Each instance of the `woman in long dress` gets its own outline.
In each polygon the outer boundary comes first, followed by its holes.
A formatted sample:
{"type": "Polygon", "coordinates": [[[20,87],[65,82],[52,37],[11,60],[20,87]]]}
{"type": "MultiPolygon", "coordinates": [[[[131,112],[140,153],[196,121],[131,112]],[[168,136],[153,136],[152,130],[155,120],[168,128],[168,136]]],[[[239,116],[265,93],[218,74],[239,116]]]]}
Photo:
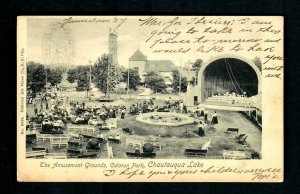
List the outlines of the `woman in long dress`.
{"type": "Polygon", "coordinates": [[[205,136],[204,126],[203,125],[201,121],[200,122],[197,126],[198,128],[198,135],[201,136],[205,136]]]}
{"type": "Polygon", "coordinates": [[[122,109],[121,114],[121,119],[124,119],[125,117],[125,109],[122,109]]]}
{"type": "Polygon", "coordinates": [[[200,110],[200,116],[204,116],[204,112],[205,108],[202,106],[200,110]]]}
{"type": "Polygon", "coordinates": [[[204,112],[204,123],[207,124],[208,122],[208,115],[206,109],[204,112]]]}
{"type": "Polygon", "coordinates": [[[216,111],[215,111],[212,116],[212,120],[211,123],[212,125],[217,124],[218,124],[218,120],[216,111]]]}

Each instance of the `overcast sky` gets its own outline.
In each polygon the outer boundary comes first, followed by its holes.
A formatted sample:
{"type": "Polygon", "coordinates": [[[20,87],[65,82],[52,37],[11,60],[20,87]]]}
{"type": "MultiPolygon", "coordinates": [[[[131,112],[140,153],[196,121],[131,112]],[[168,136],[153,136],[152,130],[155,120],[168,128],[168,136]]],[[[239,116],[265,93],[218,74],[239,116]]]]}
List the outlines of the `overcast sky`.
{"type": "MultiPolygon", "coordinates": [[[[62,19],[36,18],[29,18],[27,28],[28,39],[27,44],[28,51],[27,58],[28,60],[42,63],[57,63],[57,61],[65,61],[66,55],[59,56],[59,60],[54,56],[60,54],[52,54],[52,60],[48,55],[43,52],[43,49],[54,49],[62,47],[72,50],[66,46],[65,46],[69,39],[74,40],[74,46],[72,47],[76,53],[71,63],[75,65],[84,65],[88,64],[89,60],[94,61],[103,54],[108,52],[109,28],[115,25],[100,23],[77,23],[67,24],[63,27],[70,30],[72,34],[63,34],[63,30],[56,27],[51,27],[51,24],[63,21],[62,19]],[[50,41],[47,41],[45,34],[49,34],[52,31],[52,37],[50,41]]],[[[118,37],[118,60],[120,64],[126,67],[128,64],[129,57],[139,48],[150,60],[168,59],[173,61],[177,66],[183,56],[173,54],[169,54],[162,57],[161,54],[153,54],[149,47],[145,44],[146,36],[149,32],[139,29],[137,20],[130,19],[126,21],[126,25],[122,25],[117,29],[118,37]]]]}
{"type": "MultiPolygon", "coordinates": [[[[82,23],[82,22],[65,24],[63,28],[57,27],[60,25],[51,25],[60,23],[71,16],[57,17],[29,17],[27,21],[27,60],[48,64],[66,63],[73,65],[87,65],[89,61],[93,62],[104,53],[108,53],[109,39],[109,28],[115,28],[119,23],[95,22],[82,23]],[[69,40],[73,40],[73,46],[68,46],[69,40]],[[51,56],[45,52],[50,49],[51,51],[51,56]],[[47,34],[51,34],[51,38],[47,40],[47,34]],[[68,29],[70,33],[65,33],[64,29],[68,29]],[[75,55],[70,54],[73,48],[75,55]],[[53,51],[58,50],[58,54],[53,51]],[[73,59],[70,61],[65,59],[73,59]]],[[[186,44],[188,43],[176,44],[164,44],[154,47],[165,49],[178,49],[181,47],[192,47],[193,52],[187,54],[175,53],[154,53],[150,46],[154,40],[161,38],[165,40],[173,35],[167,34],[163,34],[152,39],[146,43],[146,39],[149,38],[154,30],[162,30],[165,26],[158,26],[156,25],[140,27],[141,22],[137,20],[140,18],[145,19],[150,16],[117,16],[118,21],[124,18],[127,18],[126,22],[117,29],[118,37],[118,60],[119,64],[127,67],[129,58],[138,48],[147,56],[149,60],[172,60],[176,66],[183,65],[189,61],[192,62],[199,58],[204,61],[212,57],[223,54],[219,52],[208,52],[210,53],[195,52],[203,43],[186,44]]],[[[210,24],[192,25],[200,31],[192,35],[186,33],[192,26],[186,24],[194,17],[200,18],[204,16],[180,16],[179,19],[183,25],[173,25],[166,31],[173,32],[181,31],[181,34],[175,40],[194,40],[204,35],[206,38],[215,39],[229,39],[262,38],[262,34],[257,32],[231,33],[203,33],[203,29],[213,26],[210,24]]],[[[238,17],[208,16],[204,19],[216,21],[233,21],[237,22],[238,17]]],[[[92,16],[86,17],[82,16],[78,17],[72,16],[73,19],[86,19],[109,20],[113,22],[114,16],[104,16],[98,17],[92,16]]],[[[264,52],[249,52],[245,49],[237,54],[252,59],[264,52]]],[[[225,26],[232,28],[240,28],[240,25],[223,25],[217,24],[212,28],[221,29],[225,26]]],[[[170,21],[177,16],[162,16],[157,18],[163,22],[170,21]]],[[[274,39],[277,36],[281,36],[282,32],[275,35],[272,33],[264,33],[264,35],[274,39]]],[[[251,17],[261,20],[265,20],[270,19],[265,17],[251,17]]],[[[245,29],[252,29],[254,25],[244,26],[245,29]]],[[[225,43],[220,46],[227,46],[231,48],[232,44],[225,43]]],[[[244,43],[245,47],[249,46],[249,43],[244,43]]],[[[244,18],[244,15],[239,18],[244,18]]]]}

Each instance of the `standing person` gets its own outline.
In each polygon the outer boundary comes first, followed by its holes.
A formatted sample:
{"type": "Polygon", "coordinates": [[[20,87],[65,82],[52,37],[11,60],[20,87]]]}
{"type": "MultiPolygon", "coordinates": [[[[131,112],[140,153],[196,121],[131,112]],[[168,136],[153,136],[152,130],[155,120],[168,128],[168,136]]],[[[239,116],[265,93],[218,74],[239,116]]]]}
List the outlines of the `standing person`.
{"type": "Polygon", "coordinates": [[[183,113],[187,113],[187,108],[185,104],[183,107],[183,113]]]}
{"type": "Polygon", "coordinates": [[[34,111],[34,112],[36,116],[38,112],[38,110],[35,106],[34,111]]]}
{"type": "Polygon", "coordinates": [[[200,116],[204,116],[204,111],[205,109],[203,105],[202,104],[200,111],[200,116]]]}
{"type": "Polygon", "coordinates": [[[207,124],[208,122],[208,114],[206,110],[204,112],[204,123],[207,124]]]}
{"type": "Polygon", "coordinates": [[[216,111],[215,111],[212,116],[212,120],[211,123],[212,125],[217,124],[218,124],[218,120],[216,111]]]}
{"type": "Polygon", "coordinates": [[[125,109],[122,109],[121,114],[121,119],[124,119],[125,117],[125,109]]]}
{"type": "Polygon", "coordinates": [[[179,106],[180,112],[183,112],[183,108],[184,106],[183,102],[180,102],[179,106]]]}
{"type": "Polygon", "coordinates": [[[204,127],[201,121],[200,122],[197,126],[198,128],[198,135],[201,136],[205,136],[205,132],[203,128],[204,127]]]}

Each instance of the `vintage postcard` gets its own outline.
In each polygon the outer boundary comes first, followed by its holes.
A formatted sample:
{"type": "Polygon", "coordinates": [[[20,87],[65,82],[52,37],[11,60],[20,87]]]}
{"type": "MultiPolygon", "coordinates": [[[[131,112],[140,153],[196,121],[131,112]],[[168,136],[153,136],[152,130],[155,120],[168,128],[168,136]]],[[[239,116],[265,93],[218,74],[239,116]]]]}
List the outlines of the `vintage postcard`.
{"type": "Polygon", "coordinates": [[[18,16],[17,21],[17,180],[23,182],[282,182],[284,177],[283,160],[283,72],[284,18],[279,16],[193,16],[18,16]]]}

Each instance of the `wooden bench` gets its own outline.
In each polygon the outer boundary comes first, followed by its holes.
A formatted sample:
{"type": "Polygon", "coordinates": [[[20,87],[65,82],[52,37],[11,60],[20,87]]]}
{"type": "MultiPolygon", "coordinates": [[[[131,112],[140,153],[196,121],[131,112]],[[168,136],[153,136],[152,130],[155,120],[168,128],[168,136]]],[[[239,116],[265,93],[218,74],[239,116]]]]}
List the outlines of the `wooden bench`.
{"type": "Polygon", "coordinates": [[[52,135],[48,134],[36,134],[37,141],[43,141],[41,142],[49,141],[50,143],[52,135]]]}
{"type": "Polygon", "coordinates": [[[126,154],[128,157],[143,158],[154,158],[156,157],[156,153],[140,153],[130,152],[126,152],[126,154]]]}
{"type": "Polygon", "coordinates": [[[77,155],[81,153],[81,150],[72,148],[68,148],[67,151],[67,153],[71,154],[75,155],[73,154],[77,155]]]}
{"type": "Polygon", "coordinates": [[[66,159],[67,157],[66,153],[47,153],[45,157],[45,158],[50,159],[66,159]]]}
{"type": "Polygon", "coordinates": [[[47,152],[47,148],[43,147],[32,147],[32,150],[35,151],[43,151],[47,152]]]}
{"type": "Polygon", "coordinates": [[[223,153],[223,159],[236,159],[234,160],[245,159],[246,157],[246,153],[242,151],[228,150],[224,150],[223,153]]]}
{"type": "Polygon", "coordinates": [[[26,158],[45,158],[46,152],[46,150],[39,150],[37,151],[32,151],[26,152],[26,158]]]}
{"type": "Polygon", "coordinates": [[[228,128],[226,132],[236,132],[238,134],[239,133],[239,129],[237,128],[228,128]]]}
{"type": "Polygon", "coordinates": [[[40,131],[42,128],[42,124],[33,123],[34,128],[37,128],[35,129],[40,131]]]}
{"type": "Polygon", "coordinates": [[[68,147],[68,139],[70,139],[66,136],[52,136],[50,143],[51,144],[51,148],[55,147],[53,146],[58,146],[58,148],[62,148],[60,147],[63,146],[68,147]]]}
{"type": "Polygon", "coordinates": [[[132,131],[128,128],[122,128],[122,130],[124,133],[128,133],[130,136],[132,133],[132,131]]]}
{"type": "Polygon", "coordinates": [[[113,138],[108,138],[108,142],[114,144],[120,144],[121,142],[121,140],[113,138]]]}
{"type": "Polygon", "coordinates": [[[126,138],[126,145],[127,145],[135,147],[137,146],[141,149],[144,144],[145,143],[141,140],[134,139],[130,138],[126,138]]]}
{"type": "Polygon", "coordinates": [[[204,156],[207,157],[207,154],[208,150],[192,149],[186,149],[185,152],[185,156],[192,157],[204,156]]]}
{"type": "Polygon", "coordinates": [[[82,133],[93,133],[95,132],[95,128],[94,126],[90,126],[86,125],[84,126],[68,125],[68,132],[77,133],[81,132],[82,133]]]}
{"type": "Polygon", "coordinates": [[[97,154],[95,153],[91,153],[93,154],[80,154],[79,153],[78,158],[96,158],[97,156],[97,154]]]}
{"type": "Polygon", "coordinates": [[[71,148],[77,148],[82,146],[80,145],[82,145],[80,141],[76,140],[72,140],[68,141],[68,147],[71,148]]]}
{"type": "Polygon", "coordinates": [[[99,125],[99,130],[104,131],[109,131],[110,130],[110,126],[106,123],[103,123],[99,125]]]}
{"type": "Polygon", "coordinates": [[[101,144],[102,143],[105,143],[105,139],[97,136],[87,135],[89,134],[83,134],[83,137],[86,139],[91,139],[95,138],[99,140],[101,144]]]}

